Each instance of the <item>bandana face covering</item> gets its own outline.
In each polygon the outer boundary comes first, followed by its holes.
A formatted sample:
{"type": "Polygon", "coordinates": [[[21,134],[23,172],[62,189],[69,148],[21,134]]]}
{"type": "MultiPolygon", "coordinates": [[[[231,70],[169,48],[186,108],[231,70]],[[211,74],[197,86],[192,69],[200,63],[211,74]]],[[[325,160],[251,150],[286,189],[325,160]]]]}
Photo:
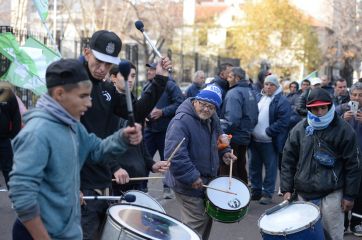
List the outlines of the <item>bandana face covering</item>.
{"type": "Polygon", "coordinates": [[[309,125],[306,129],[307,135],[309,135],[313,134],[313,130],[320,130],[324,129],[329,126],[333,119],[335,110],[335,106],[333,104],[332,106],[326,115],[319,117],[315,115],[310,111],[308,109],[307,120],[309,125]]]}

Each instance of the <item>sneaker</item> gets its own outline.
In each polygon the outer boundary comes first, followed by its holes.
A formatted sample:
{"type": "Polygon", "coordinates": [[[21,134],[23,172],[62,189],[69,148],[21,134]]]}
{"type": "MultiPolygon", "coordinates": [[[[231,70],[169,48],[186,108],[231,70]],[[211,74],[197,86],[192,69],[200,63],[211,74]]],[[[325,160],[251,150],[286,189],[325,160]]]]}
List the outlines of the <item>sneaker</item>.
{"type": "Polygon", "coordinates": [[[360,237],[362,237],[362,225],[360,224],[353,227],[350,227],[351,231],[353,234],[354,235],[360,237]]]}
{"type": "Polygon", "coordinates": [[[267,196],[263,196],[259,201],[259,203],[263,205],[267,205],[272,203],[272,198],[267,196]]]}
{"type": "Polygon", "coordinates": [[[262,197],[261,194],[253,193],[251,195],[251,200],[254,201],[259,201],[261,198],[262,197]]]}
{"type": "Polygon", "coordinates": [[[172,199],[174,195],[173,196],[173,192],[172,189],[168,187],[164,187],[163,194],[163,198],[166,199],[172,199]]]}

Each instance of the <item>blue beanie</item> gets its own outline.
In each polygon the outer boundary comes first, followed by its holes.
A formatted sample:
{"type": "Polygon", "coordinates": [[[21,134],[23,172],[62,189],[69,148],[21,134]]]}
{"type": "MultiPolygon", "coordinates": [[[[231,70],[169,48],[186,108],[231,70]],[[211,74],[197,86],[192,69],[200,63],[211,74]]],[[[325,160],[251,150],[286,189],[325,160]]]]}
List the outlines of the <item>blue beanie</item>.
{"type": "Polygon", "coordinates": [[[220,108],[222,101],[222,97],[220,88],[215,85],[208,85],[207,87],[203,89],[196,95],[195,99],[208,102],[214,105],[218,109],[220,108]]]}

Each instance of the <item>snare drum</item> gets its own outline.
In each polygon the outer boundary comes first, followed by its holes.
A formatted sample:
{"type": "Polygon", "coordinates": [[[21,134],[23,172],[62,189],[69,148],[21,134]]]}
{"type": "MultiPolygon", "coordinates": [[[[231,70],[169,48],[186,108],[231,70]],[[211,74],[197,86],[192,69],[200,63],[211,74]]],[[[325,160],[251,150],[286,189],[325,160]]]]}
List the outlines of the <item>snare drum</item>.
{"type": "Polygon", "coordinates": [[[175,239],[190,240],[201,240],[199,236],[191,229],[179,221],[161,212],[139,206],[126,204],[118,204],[110,207],[107,212],[108,216],[102,233],[101,240],[134,240],[138,239],[161,240],[171,240],[175,239]]]}
{"type": "Polygon", "coordinates": [[[136,198],[135,202],[129,203],[123,200],[122,199],[122,203],[125,203],[133,205],[137,205],[153,209],[159,211],[163,213],[167,213],[166,212],[160,203],[159,203],[153,198],[146,193],[136,190],[130,190],[125,193],[126,196],[128,194],[135,195],[136,198]]]}
{"type": "Polygon", "coordinates": [[[231,187],[229,191],[229,177],[218,177],[211,181],[208,186],[236,193],[237,195],[230,194],[208,188],[207,187],[206,194],[206,200],[205,209],[209,216],[218,221],[226,223],[231,223],[239,221],[247,214],[249,204],[250,200],[250,192],[247,186],[241,181],[235,178],[231,178],[231,187]]]}
{"type": "Polygon", "coordinates": [[[283,240],[287,239],[292,240],[302,240],[306,239],[311,240],[323,240],[324,238],[323,228],[321,222],[321,217],[319,208],[315,205],[311,203],[307,202],[295,202],[269,215],[263,214],[259,220],[258,225],[261,231],[262,236],[264,240],[283,240]]]}

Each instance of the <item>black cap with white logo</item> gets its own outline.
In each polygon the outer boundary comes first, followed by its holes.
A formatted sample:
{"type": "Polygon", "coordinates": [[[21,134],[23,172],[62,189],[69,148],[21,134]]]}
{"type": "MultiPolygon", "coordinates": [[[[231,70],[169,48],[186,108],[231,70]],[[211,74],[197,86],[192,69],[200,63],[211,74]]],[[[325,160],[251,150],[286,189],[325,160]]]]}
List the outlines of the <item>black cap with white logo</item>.
{"type": "Polygon", "coordinates": [[[98,59],[104,62],[116,64],[119,64],[120,60],[118,57],[119,52],[121,51],[122,43],[120,38],[113,32],[105,30],[99,30],[93,34],[90,40],[90,49],[91,49],[94,56],[98,59]]]}

